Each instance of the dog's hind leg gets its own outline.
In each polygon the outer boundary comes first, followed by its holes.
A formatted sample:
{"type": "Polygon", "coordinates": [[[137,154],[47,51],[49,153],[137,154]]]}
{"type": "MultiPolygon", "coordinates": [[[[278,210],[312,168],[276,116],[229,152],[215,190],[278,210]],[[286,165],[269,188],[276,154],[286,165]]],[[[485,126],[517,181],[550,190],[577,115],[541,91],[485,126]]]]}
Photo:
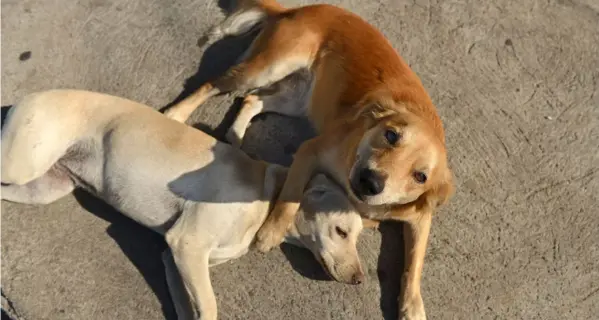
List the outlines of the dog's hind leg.
{"type": "Polygon", "coordinates": [[[307,32],[294,39],[289,39],[288,34],[295,32],[281,25],[263,30],[252,44],[248,52],[248,59],[232,67],[223,75],[214,81],[206,83],[189,96],[166,111],[165,115],[170,118],[184,123],[196,108],[210,98],[220,93],[236,90],[247,90],[266,86],[280,80],[302,68],[309,68],[313,62],[318,40],[311,34],[307,32]]]}
{"type": "Polygon", "coordinates": [[[1,183],[10,184],[24,185],[46,174],[65,154],[69,148],[75,144],[84,131],[84,126],[79,123],[86,120],[85,116],[68,107],[68,103],[64,108],[57,100],[62,98],[60,94],[53,92],[44,92],[29,95],[10,110],[2,130],[1,157],[1,183]]]}
{"type": "Polygon", "coordinates": [[[302,69],[265,88],[259,89],[246,96],[243,103],[240,111],[235,121],[227,133],[226,138],[233,145],[239,147],[242,143],[244,135],[250,124],[252,119],[259,114],[271,112],[291,117],[303,117],[307,116],[307,108],[309,101],[309,97],[312,90],[313,78],[311,71],[307,69],[302,69]]]}
{"type": "Polygon", "coordinates": [[[162,255],[162,259],[165,269],[167,284],[176,312],[178,320],[196,319],[190,300],[175,263],[170,249],[166,249],[162,255]]]}
{"type": "Polygon", "coordinates": [[[40,177],[33,180],[23,185],[11,184],[2,184],[0,193],[2,200],[27,204],[48,204],[57,200],[72,192],[76,185],[65,172],[58,168],[52,167],[49,171],[40,177]]]}

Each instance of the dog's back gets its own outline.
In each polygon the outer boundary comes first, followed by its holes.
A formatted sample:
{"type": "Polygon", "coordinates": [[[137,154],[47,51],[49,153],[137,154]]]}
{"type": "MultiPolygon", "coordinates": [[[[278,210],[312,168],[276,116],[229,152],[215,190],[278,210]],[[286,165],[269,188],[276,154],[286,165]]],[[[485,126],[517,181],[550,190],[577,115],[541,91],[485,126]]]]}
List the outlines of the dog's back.
{"type": "Polygon", "coordinates": [[[25,199],[24,195],[33,191],[37,196],[28,200],[30,204],[39,199],[54,199],[65,194],[56,194],[51,190],[57,182],[67,184],[71,180],[141,224],[152,228],[162,226],[180,212],[185,201],[220,204],[230,209],[235,202],[250,209],[250,203],[271,201],[262,196],[266,165],[250,158],[240,150],[219,142],[203,132],[168,119],[152,108],[126,99],[94,92],[70,90],[52,90],[29,95],[11,109],[2,131],[2,184],[11,186],[13,192],[9,194],[13,200],[25,199]],[[39,181],[47,182],[41,186],[39,181]]]}

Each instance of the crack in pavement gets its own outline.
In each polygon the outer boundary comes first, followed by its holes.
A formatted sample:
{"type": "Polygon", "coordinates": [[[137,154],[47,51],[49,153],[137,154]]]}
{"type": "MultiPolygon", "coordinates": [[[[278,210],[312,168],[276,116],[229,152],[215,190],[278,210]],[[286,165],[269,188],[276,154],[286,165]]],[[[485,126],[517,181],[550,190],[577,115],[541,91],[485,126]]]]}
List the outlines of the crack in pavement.
{"type": "Polygon", "coordinates": [[[12,302],[5,294],[3,290],[1,290],[2,304],[1,302],[2,308],[2,320],[6,319],[9,320],[22,320],[25,318],[22,318],[16,310],[13,303],[12,302]]]}

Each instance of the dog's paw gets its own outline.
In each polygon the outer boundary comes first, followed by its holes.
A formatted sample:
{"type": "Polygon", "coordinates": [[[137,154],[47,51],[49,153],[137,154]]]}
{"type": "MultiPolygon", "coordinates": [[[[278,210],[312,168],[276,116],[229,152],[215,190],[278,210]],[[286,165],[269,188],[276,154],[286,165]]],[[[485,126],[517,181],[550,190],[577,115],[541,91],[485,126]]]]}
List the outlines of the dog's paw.
{"type": "Polygon", "coordinates": [[[178,112],[176,108],[170,108],[164,112],[164,114],[167,118],[183,123],[187,120],[187,117],[180,112],[178,112]]]}
{"type": "Polygon", "coordinates": [[[242,140],[239,136],[235,131],[231,129],[232,130],[228,130],[225,136],[226,140],[233,146],[239,148],[240,148],[242,144],[242,140]]]}
{"type": "Polygon", "coordinates": [[[398,320],[427,320],[426,315],[424,307],[424,304],[420,295],[412,298],[406,301],[404,301],[400,308],[398,320]]]}
{"type": "Polygon", "coordinates": [[[269,251],[274,247],[282,243],[285,231],[286,230],[282,228],[278,228],[277,224],[271,223],[265,223],[262,227],[258,232],[256,236],[256,240],[255,245],[257,249],[261,252],[265,253],[269,251]],[[280,230],[283,229],[283,231],[280,230]]]}

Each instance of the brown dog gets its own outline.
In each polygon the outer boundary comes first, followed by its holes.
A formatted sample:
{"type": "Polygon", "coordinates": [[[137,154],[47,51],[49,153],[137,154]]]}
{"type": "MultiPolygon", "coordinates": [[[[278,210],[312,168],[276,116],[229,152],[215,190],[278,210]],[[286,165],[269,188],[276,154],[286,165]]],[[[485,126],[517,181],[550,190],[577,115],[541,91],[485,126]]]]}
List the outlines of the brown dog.
{"type": "Polygon", "coordinates": [[[233,143],[239,143],[251,118],[259,113],[269,111],[295,116],[307,114],[320,135],[303,143],[298,150],[279,198],[272,213],[259,231],[257,245],[263,252],[280,243],[285,232],[292,222],[304,189],[315,171],[324,171],[343,185],[364,216],[368,218],[366,225],[376,226],[380,220],[397,220],[405,222],[404,231],[406,262],[400,299],[400,319],[426,319],[420,291],[420,281],[433,211],[448,200],[454,191],[451,171],[448,167],[443,126],[434,106],[418,77],[395,51],[389,42],[379,31],[356,15],[340,8],[328,5],[316,5],[287,9],[272,0],[245,0],[239,4],[236,11],[214,30],[213,36],[241,34],[260,22],[262,29],[241,62],[214,81],[205,84],[190,96],[167,111],[167,116],[184,122],[203,101],[221,92],[264,87],[302,69],[308,69],[313,77],[308,106],[295,108],[271,106],[268,110],[257,95],[249,95],[229,137],[233,143]]]}

